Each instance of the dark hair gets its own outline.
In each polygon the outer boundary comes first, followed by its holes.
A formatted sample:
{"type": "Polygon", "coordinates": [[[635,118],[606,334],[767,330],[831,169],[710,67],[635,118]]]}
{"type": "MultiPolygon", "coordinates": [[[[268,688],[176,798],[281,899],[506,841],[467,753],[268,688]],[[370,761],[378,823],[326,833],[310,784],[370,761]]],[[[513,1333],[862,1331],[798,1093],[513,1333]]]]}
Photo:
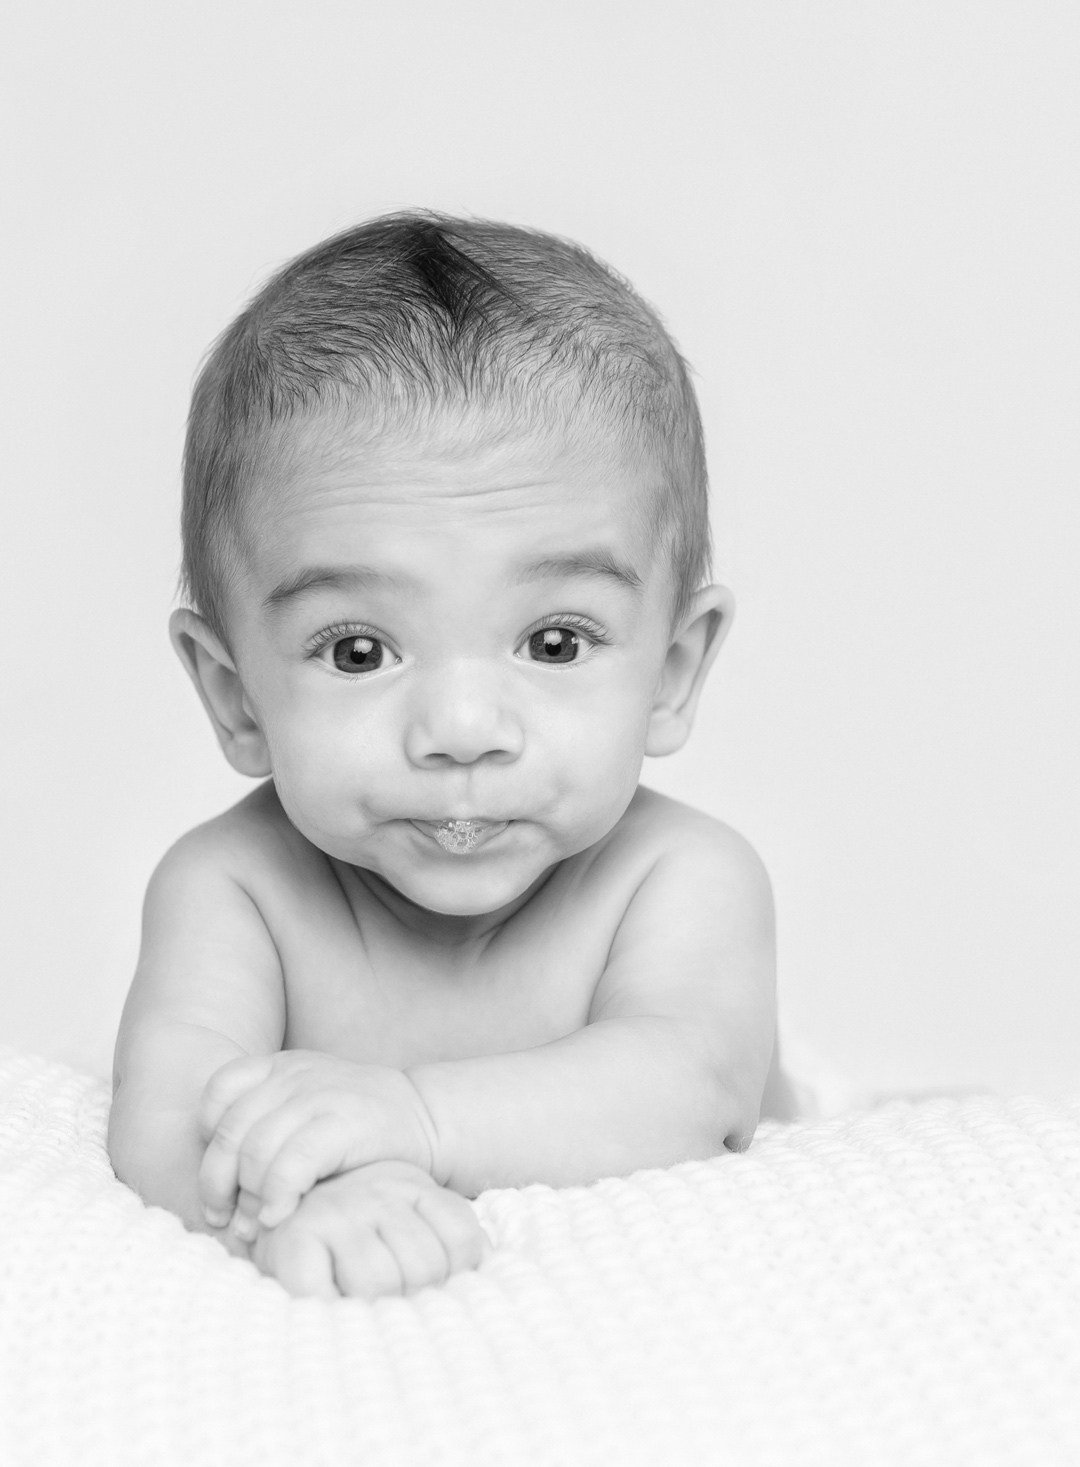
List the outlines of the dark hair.
{"type": "Polygon", "coordinates": [[[252,480],[262,434],[289,416],[340,400],[359,407],[374,420],[399,421],[403,414],[428,414],[446,404],[497,405],[531,424],[588,407],[603,414],[640,444],[661,477],[651,512],[656,531],[668,541],[676,584],[674,617],[681,617],[709,565],[707,482],[700,416],[687,368],[657,315],[624,280],[582,248],[558,237],[498,223],[413,212],[381,217],[340,234],[295,259],[271,279],[214,345],[195,385],[184,454],[183,575],[187,596],[221,636],[225,636],[225,606],[246,489],[252,480]]]}

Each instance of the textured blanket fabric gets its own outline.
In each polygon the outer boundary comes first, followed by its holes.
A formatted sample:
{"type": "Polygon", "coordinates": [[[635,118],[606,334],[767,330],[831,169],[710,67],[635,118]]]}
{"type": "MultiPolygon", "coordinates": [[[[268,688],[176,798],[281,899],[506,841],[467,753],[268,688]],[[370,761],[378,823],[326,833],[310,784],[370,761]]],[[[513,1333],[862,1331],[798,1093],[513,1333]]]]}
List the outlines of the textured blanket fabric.
{"type": "Polygon", "coordinates": [[[498,1247],[484,1269],[408,1299],[299,1301],[162,1210],[147,1208],[112,1176],[103,1144],[109,1093],[101,1081],[31,1057],[0,1053],[0,1461],[7,1467],[368,1467],[620,1467],[624,1464],[869,1467],[905,1464],[1059,1467],[1080,1463],[1080,1103],[974,1098],[897,1103],[812,1124],[763,1128],[749,1152],[570,1190],[491,1191],[475,1204],[498,1247]]]}

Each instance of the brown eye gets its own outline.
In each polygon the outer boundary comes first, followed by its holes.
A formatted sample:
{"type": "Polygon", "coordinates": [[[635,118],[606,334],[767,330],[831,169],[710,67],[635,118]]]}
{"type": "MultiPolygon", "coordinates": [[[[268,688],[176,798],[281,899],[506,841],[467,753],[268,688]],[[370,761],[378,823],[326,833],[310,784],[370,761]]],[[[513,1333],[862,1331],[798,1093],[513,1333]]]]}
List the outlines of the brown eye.
{"type": "Polygon", "coordinates": [[[385,649],[382,643],[374,638],[359,635],[341,639],[334,643],[332,653],[334,665],[340,671],[354,674],[377,670],[383,665],[385,649]]]}
{"type": "Polygon", "coordinates": [[[580,638],[570,629],[562,627],[549,627],[534,633],[530,636],[528,645],[531,658],[537,662],[562,664],[571,662],[576,659],[580,648],[580,638]]]}

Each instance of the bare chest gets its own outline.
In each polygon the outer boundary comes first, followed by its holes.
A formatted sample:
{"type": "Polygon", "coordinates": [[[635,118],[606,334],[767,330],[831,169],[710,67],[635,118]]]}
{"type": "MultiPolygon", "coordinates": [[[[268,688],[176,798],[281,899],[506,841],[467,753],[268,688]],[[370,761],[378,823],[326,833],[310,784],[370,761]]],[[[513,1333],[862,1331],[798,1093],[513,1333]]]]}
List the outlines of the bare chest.
{"type": "Polygon", "coordinates": [[[287,1020],[285,1047],[315,1049],[358,1062],[397,1067],[538,1047],[584,1027],[612,939],[611,924],[566,903],[541,910],[478,950],[405,940],[384,922],[358,912],[339,894],[329,893],[318,909],[295,910],[276,939],[284,970],[287,1020]]]}

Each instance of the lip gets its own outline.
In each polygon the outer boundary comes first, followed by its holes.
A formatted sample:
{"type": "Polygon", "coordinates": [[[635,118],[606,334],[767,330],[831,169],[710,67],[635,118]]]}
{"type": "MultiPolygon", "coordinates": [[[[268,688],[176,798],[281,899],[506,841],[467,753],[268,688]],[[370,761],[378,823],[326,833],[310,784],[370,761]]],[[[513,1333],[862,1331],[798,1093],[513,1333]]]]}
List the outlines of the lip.
{"type": "Polygon", "coordinates": [[[442,821],[427,821],[414,819],[409,822],[442,849],[454,854],[470,854],[502,833],[512,822],[507,820],[495,821],[476,816],[474,817],[450,817],[442,821]],[[472,826],[472,843],[466,848],[452,852],[439,838],[440,831],[445,832],[447,826],[453,823],[472,826]]]}

